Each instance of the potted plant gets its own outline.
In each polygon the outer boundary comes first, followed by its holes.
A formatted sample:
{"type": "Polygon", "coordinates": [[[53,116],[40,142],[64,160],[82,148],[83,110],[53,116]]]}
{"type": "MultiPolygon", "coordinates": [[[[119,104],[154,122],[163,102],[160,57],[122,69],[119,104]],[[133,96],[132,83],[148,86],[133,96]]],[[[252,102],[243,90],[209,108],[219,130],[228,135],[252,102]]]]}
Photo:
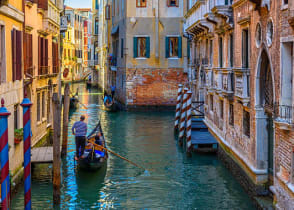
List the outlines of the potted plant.
{"type": "Polygon", "coordinates": [[[23,128],[19,128],[21,129],[15,129],[14,132],[14,142],[15,144],[19,144],[23,139],[23,128]]]}

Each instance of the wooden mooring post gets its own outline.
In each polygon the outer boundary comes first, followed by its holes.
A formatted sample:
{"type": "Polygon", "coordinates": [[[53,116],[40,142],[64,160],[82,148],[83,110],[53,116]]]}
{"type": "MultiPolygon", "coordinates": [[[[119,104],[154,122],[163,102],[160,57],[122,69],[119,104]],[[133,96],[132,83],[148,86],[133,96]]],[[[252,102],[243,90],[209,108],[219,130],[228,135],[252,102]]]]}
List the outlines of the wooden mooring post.
{"type": "Polygon", "coordinates": [[[68,82],[65,86],[64,91],[63,111],[63,128],[62,143],[62,147],[61,156],[64,157],[65,157],[67,153],[68,135],[68,118],[69,114],[70,98],[70,92],[69,85],[68,82]]]}
{"type": "Polygon", "coordinates": [[[57,93],[53,93],[52,101],[53,103],[53,130],[54,128],[53,135],[53,202],[56,206],[56,204],[60,204],[60,198],[61,190],[60,192],[61,180],[61,170],[60,172],[61,166],[61,160],[60,147],[61,127],[61,109],[62,105],[60,101],[57,93]]]}

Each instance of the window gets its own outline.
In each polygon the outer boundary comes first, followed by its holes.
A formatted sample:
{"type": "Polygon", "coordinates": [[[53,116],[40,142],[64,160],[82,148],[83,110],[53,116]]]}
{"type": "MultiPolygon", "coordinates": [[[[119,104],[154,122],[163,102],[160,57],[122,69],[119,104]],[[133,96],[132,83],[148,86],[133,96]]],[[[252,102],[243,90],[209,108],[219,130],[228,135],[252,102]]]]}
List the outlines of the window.
{"type": "Polygon", "coordinates": [[[228,50],[229,66],[232,67],[233,67],[233,56],[234,52],[233,48],[234,50],[233,41],[234,41],[233,38],[233,34],[231,34],[229,35],[228,46],[228,50]]]}
{"type": "Polygon", "coordinates": [[[40,100],[40,93],[37,93],[37,120],[38,122],[41,121],[41,114],[40,111],[41,113],[41,108],[40,105],[41,107],[40,100]]]}
{"type": "Polygon", "coordinates": [[[208,96],[210,97],[210,111],[213,111],[213,95],[208,96]]]}
{"type": "Polygon", "coordinates": [[[244,110],[243,113],[243,133],[248,137],[250,137],[250,113],[244,110]]]}
{"type": "MultiPolygon", "coordinates": [[[[293,84],[292,80],[293,74],[292,67],[293,69],[293,51],[294,43],[292,42],[282,42],[281,45],[281,70],[282,72],[281,77],[282,75],[281,82],[281,104],[287,106],[291,107],[292,105],[292,90],[293,84]]],[[[291,115],[293,114],[288,113],[291,115]]]]}
{"type": "Polygon", "coordinates": [[[136,6],[139,7],[146,7],[147,5],[147,0],[136,0],[136,6]]]}
{"type": "Polygon", "coordinates": [[[99,5],[98,0],[95,0],[95,9],[98,10],[99,9],[99,5]]]}
{"type": "Polygon", "coordinates": [[[149,58],[150,56],[150,37],[134,37],[134,58],[141,57],[145,58],[143,57],[149,58]]]}
{"type": "Polygon", "coordinates": [[[244,29],[242,32],[242,67],[245,68],[249,68],[249,33],[248,29],[244,29]]]}
{"type": "Polygon", "coordinates": [[[167,0],[167,6],[170,7],[178,7],[178,0],[167,0]]]}
{"type": "Polygon", "coordinates": [[[21,80],[22,76],[22,31],[20,31],[13,29],[11,34],[12,46],[12,65],[13,81],[20,80],[21,80]]]}
{"type": "Polygon", "coordinates": [[[39,68],[38,75],[44,75],[48,74],[48,40],[42,37],[39,37],[38,40],[38,48],[39,52],[38,53],[39,57],[38,58],[38,62],[39,68]]]}
{"type": "Polygon", "coordinates": [[[121,39],[121,58],[123,58],[124,54],[123,56],[124,50],[124,39],[121,39]]]}
{"type": "Polygon", "coordinates": [[[182,56],[182,37],[178,36],[180,37],[166,37],[166,58],[174,57],[175,58],[181,58],[182,56]]]}
{"type": "Polygon", "coordinates": [[[95,30],[95,35],[98,35],[99,29],[99,23],[98,18],[95,18],[95,27],[94,32],[95,30]]]}
{"type": "Polygon", "coordinates": [[[19,127],[18,119],[19,115],[18,111],[19,105],[17,104],[15,105],[14,106],[14,129],[18,129],[19,127]]]}
{"type": "Polygon", "coordinates": [[[105,18],[106,20],[110,20],[110,5],[106,5],[105,10],[105,18]]]}
{"type": "Polygon", "coordinates": [[[222,100],[220,100],[220,105],[219,103],[220,107],[220,119],[223,119],[224,117],[224,101],[222,100]]]}
{"type": "Polygon", "coordinates": [[[232,126],[234,126],[234,105],[233,104],[229,104],[229,124],[232,126]]]}
{"type": "Polygon", "coordinates": [[[45,118],[45,111],[46,113],[45,106],[45,91],[43,91],[42,94],[42,118],[45,118]]]}
{"type": "Polygon", "coordinates": [[[33,76],[33,71],[32,71],[33,66],[32,53],[32,34],[29,34],[25,33],[24,36],[25,41],[24,42],[24,50],[23,48],[24,56],[24,71],[25,75],[28,74],[32,76],[33,76]]]}
{"type": "Polygon", "coordinates": [[[59,71],[59,56],[58,43],[52,42],[52,63],[53,73],[58,73],[59,71]]]}
{"type": "Polygon", "coordinates": [[[211,66],[213,63],[213,40],[210,40],[209,56],[210,64],[211,66]]]}
{"type": "Polygon", "coordinates": [[[288,0],[283,0],[283,4],[286,5],[288,4],[288,0]]]}
{"type": "Polygon", "coordinates": [[[219,67],[222,68],[223,66],[223,39],[221,36],[219,39],[219,67]]]}
{"type": "Polygon", "coordinates": [[[5,59],[6,61],[5,57],[6,53],[5,52],[5,33],[4,26],[1,26],[0,24],[0,84],[6,81],[6,72],[5,59]]]}

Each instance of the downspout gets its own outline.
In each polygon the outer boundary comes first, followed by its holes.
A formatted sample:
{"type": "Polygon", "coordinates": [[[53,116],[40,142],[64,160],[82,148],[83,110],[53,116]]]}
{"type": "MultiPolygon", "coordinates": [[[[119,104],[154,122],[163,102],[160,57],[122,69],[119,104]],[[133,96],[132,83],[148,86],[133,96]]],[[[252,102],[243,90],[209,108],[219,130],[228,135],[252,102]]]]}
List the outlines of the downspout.
{"type": "Polygon", "coordinates": [[[159,0],[155,0],[158,1],[155,4],[157,3],[157,7],[156,5],[154,9],[155,9],[155,56],[157,60],[159,57],[159,0]]]}

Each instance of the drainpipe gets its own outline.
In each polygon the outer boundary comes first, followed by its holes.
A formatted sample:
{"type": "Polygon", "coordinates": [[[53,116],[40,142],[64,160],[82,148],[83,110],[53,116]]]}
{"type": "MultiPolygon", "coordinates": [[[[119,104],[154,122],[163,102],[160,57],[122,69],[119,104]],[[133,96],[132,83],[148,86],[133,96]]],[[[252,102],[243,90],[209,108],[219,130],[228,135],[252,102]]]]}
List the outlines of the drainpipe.
{"type": "Polygon", "coordinates": [[[155,28],[155,55],[157,60],[159,57],[159,0],[155,0],[155,5],[157,4],[154,9],[155,9],[155,25],[156,23],[155,28]]]}

